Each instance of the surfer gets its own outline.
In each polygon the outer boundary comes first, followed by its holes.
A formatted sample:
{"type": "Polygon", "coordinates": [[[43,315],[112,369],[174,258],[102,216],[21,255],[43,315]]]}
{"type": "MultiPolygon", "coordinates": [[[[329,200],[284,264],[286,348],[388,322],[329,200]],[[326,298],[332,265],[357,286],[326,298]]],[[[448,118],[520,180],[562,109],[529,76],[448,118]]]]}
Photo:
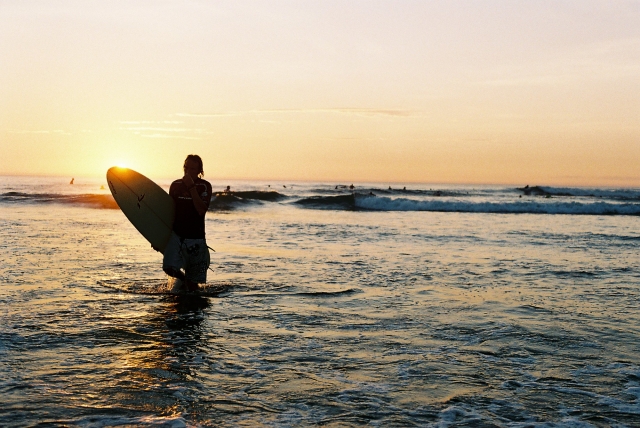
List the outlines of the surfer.
{"type": "Polygon", "coordinates": [[[175,205],[175,217],[172,234],[164,252],[163,269],[169,276],[180,279],[189,291],[198,291],[198,283],[206,283],[206,276],[210,261],[209,253],[205,238],[205,215],[208,209],[212,194],[212,185],[201,177],[204,175],[202,159],[197,155],[188,155],[183,166],[184,176],[171,184],[169,194],[173,198],[175,205]]]}

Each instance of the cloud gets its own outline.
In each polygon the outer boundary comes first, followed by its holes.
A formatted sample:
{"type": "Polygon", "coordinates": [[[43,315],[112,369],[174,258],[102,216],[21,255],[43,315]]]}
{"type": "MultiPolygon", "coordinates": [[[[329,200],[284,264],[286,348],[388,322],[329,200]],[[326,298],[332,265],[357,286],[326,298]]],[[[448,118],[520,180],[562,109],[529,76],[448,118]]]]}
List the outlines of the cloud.
{"type": "Polygon", "coordinates": [[[344,114],[351,114],[369,116],[382,116],[405,117],[414,116],[419,113],[411,110],[397,109],[377,109],[355,108],[344,108],[340,109],[328,109],[323,111],[328,112],[344,114]]]}
{"type": "Polygon", "coordinates": [[[119,121],[118,123],[122,125],[136,125],[155,124],[182,124],[185,122],[183,121],[172,121],[168,120],[160,121],[143,120],[141,121],[119,121]]]}
{"type": "Polygon", "coordinates": [[[153,134],[140,134],[140,136],[144,138],[159,139],[176,139],[195,140],[199,140],[202,138],[189,136],[181,135],[170,135],[159,133],[155,133],[153,134]]]}
{"type": "Polygon", "coordinates": [[[134,131],[146,131],[169,132],[194,132],[199,133],[205,131],[202,129],[179,128],[155,127],[121,127],[120,130],[134,131]]]}
{"type": "Polygon", "coordinates": [[[330,113],[350,115],[373,116],[409,117],[419,115],[420,112],[404,109],[390,109],[356,108],[327,108],[323,109],[272,109],[258,110],[236,111],[224,112],[202,113],[177,113],[176,116],[181,117],[211,118],[218,117],[240,116],[247,115],[272,114],[309,114],[330,113]]]}
{"type": "Polygon", "coordinates": [[[72,133],[64,130],[14,130],[10,129],[6,131],[6,132],[14,134],[47,134],[68,135],[72,135],[72,133]]]}

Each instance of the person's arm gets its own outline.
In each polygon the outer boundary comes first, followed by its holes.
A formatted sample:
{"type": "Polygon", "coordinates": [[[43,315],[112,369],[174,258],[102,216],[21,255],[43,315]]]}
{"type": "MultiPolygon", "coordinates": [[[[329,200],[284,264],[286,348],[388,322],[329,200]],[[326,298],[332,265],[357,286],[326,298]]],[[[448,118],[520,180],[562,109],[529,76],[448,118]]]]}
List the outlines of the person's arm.
{"type": "Polygon", "coordinates": [[[192,198],[193,203],[196,210],[200,216],[204,216],[206,214],[211,196],[211,189],[207,188],[207,192],[206,201],[203,201],[198,193],[195,183],[189,175],[185,174],[183,178],[183,182],[187,188],[192,198]]]}
{"type": "MultiPolygon", "coordinates": [[[[203,201],[198,193],[195,184],[188,188],[193,201],[194,206],[196,210],[200,216],[204,216],[208,209],[208,205],[203,201]]],[[[210,194],[210,192],[207,193],[210,194]]]]}

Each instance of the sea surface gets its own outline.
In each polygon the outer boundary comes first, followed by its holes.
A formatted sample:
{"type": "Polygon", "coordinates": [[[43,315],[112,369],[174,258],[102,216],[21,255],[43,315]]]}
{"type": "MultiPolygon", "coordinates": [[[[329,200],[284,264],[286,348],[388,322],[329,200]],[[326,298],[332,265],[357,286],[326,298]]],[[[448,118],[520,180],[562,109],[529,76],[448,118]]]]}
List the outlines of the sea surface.
{"type": "MultiPolygon", "coordinates": [[[[0,177],[0,426],[77,427],[289,426],[470,427],[640,427],[640,189],[536,187],[535,183],[510,186],[451,186],[420,184],[353,183],[211,182],[216,190],[230,186],[232,192],[216,196],[206,217],[207,240],[212,249],[212,264],[202,296],[169,295],[161,259],[118,209],[103,179],[62,178],[0,177]]],[[[157,180],[167,190],[170,181],[157,180]]]]}

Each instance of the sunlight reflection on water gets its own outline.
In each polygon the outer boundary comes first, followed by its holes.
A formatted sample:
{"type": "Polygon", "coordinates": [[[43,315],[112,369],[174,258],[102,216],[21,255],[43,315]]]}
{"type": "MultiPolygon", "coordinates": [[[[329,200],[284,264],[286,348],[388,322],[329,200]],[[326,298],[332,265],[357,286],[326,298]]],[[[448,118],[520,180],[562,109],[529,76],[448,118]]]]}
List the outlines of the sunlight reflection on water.
{"type": "Polygon", "coordinates": [[[604,425],[614,421],[632,425],[640,411],[637,394],[640,369],[637,365],[640,275],[637,264],[638,241],[624,238],[637,235],[636,218],[550,216],[437,213],[388,213],[317,211],[290,208],[207,215],[207,226],[214,271],[209,276],[210,297],[156,295],[166,282],[160,270],[161,259],[117,211],[51,205],[4,208],[1,228],[4,259],[1,266],[0,389],[2,423],[46,421],[80,426],[128,424],[149,425],[200,423],[206,425],[273,424],[419,425],[441,423],[509,425],[522,423],[587,421],[604,425]]]}

